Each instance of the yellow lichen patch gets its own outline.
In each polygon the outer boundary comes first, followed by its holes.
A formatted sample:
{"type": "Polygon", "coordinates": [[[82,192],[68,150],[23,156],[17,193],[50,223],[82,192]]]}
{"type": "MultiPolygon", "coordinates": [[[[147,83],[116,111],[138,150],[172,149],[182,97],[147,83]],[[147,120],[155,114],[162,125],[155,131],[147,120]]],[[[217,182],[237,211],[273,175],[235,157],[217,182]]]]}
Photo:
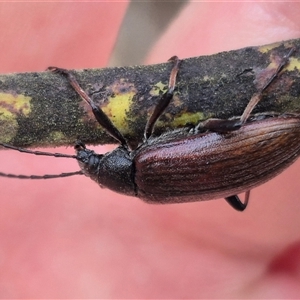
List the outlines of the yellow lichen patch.
{"type": "Polygon", "coordinates": [[[175,107],[179,107],[182,106],[182,102],[180,98],[181,97],[179,97],[175,94],[173,97],[172,101],[172,105],[175,107]]]}
{"type": "Polygon", "coordinates": [[[208,81],[209,82],[214,81],[214,77],[212,77],[205,75],[203,78],[204,81],[208,81]]]}
{"type": "Polygon", "coordinates": [[[31,110],[30,102],[32,98],[21,94],[17,95],[15,95],[8,93],[0,93],[0,114],[3,115],[9,116],[14,115],[21,114],[27,117],[31,110]]]}
{"type": "Polygon", "coordinates": [[[262,53],[266,53],[275,48],[281,45],[283,43],[273,43],[275,44],[271,44],[258,47],[258,51],[260,51],[262,53]]]}
{"type": "Polygon", "coordinates": [[[1,142],[9,142],[13,139],[15,135],[18,130],[17,115],[21,114],[27,117],[31,110],[31,98],[23,95],[15,95],[8,93],[0,93],[0,115],[1,137],[1,142]]]}
{"type": "Polygon", "coordinates": [[[53,131],[53,133],[52,131],[47,139],[48,140],[50,141],[48,142],[54,142],[54,144],[58,144],[59,143],[64,144],[68,142],[70,138],[66,137],[61,131],[53,131]]]}
{"type": "Polygon", "coordinates": [[[43,139],[39,139],[38,142],[38,144],[33,144],[32,142],[31,146],[38,147],[53,147],[53,145],[58,146],[66,145],[69,146],[73,146],[76,140],[76,137],[72,138],[71,136],[67,136],[65,135],[60,131],[52,131],[54,132],[50,132],[49,135],[45,136],[43,139]]]}
{"type": "MultiPolygon", "coordinates": [[[[131,108],[133,97],[136,95],[137,91],[134,84],[130,82],[125,79],[120,79],[111,85],[107,87],[107,97],[101,107],[103,111],[117,128],[119,129],[121,133],[128,133],[130,128],[128,124],[128,113],[131,108]]],[[[91,120],[95,119],[89,108],[85,108],[91,120]]]]}
{"type": "Polygon", "coordinates": [[[204,114],[201,112],[198,112],[194,113],[184,113],[179,116],[176,116],[173,121],[171,125],[175,128],[182,126],[184,126],[187,124],[196,124],[200,121],[204,120],[204,114]]]}
{"type": "MultiPolygon", "coordinates": [[[[296,69],[300,69],[300,60],[294,57],[290,57],[289,60],[288,64],[284,67],[284,70],[288,71],[292,71],[296,69]]],[[[274,57],[271,57],[272,61],[271,62],[267,68],[268,69],[277,69],[278,66],[280,62],[280,57],[276,57],[278,56],[274,57]]]]}
{"type": "Polygon", "coordinates": [[[53,140],[60,140],[64,138],[66,136],[60,131],[55,131],[53,132],[52,132],[50,136],[51,136],[53,140]]]}
{"type": "Polygon", "coordinates": [[[9,118],[0,114],[0,120],[1,134],[0,141],[5,143],[9,143],[15,136],[17,132],[18,128],[18,124],[16,120],[17,119],[9,118]]]}
{"type": "MultiPolygon", "coordinates": [[[[173,128],[176,128],[186,126],[187,124],[191,124],[195,125],[207,118],[207,115],[206,118],[202,112],[199,112],[193,113],[186,112],[174,117],[173,121],[167,124],[173,128]]],[[[157,126],[162,127],[166,124],[165,123],[161,121],[157,121],[157,126]]],[[[167,118],[169,114],[166,114],[167,118]]]]}
{"type": "Polygon", "coordinates": [[[295,68],[299,70],[300,68],[300,60],[296,58],[292,57],[289,58],[289,62],[288,65],[284,68],[288,71],[292,71],[296,69],[295,68]]]}
{"type": "Polygon", "coordinates": [[[149,93],[152,96],[157,96],[161,94],[159,93],[166,91],[167,87],[167,85],[162,83],[161,81],[159,82],[153,86],[149,93]]]}
{"type": "Polygon", "coordinates": [[[127,92],[129,93],[120,94],[113,97],[109,97],[108,100],[109,100],[106,106],[102,106],[102,109],[104,112],[111,120],[118,129],[122,132],[128,132],[129,130],[127,113],[130,109],[134,95],[137,94],[134,92],[127,92]]]}

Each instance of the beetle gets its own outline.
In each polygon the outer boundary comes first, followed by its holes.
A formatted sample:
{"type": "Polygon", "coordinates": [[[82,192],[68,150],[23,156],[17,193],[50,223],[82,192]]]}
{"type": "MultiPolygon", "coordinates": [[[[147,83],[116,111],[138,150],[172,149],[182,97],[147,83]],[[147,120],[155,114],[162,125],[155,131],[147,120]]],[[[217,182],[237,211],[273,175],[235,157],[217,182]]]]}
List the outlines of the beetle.
{"type": "Polygon", "coordinates": [[[194,128],[185,128],[168,131],[157,137],[152,135],[154,125],[172,99],[176,85],[176,78],[179,70],[180,60],[175,56],[171,60],[174,64],[170,76],[168,89],[161,97],[145,127],[143,142],[135,149],[131,149],[125,138],[105,114],[79,85],[74,75],[67,70],[49,66],[50,71],[65,76],[81,98],[89,104],[96,119],[101,125],[119,144],[117,148],[105,154],[98,154],[88,148],[80,141],[76,142],[75,147],[76,155],[69,155],[28,150],[0,143],[4,147],[31,154],[75,158],[79,163],[80,171],[55,175],[31,176],[0,173],[1,176],[19,178],[44,179],[62,177],[83,174],[93,180],[103,188],[108,188],[118,193],[137,197],[148,203],[159,203],[163,204],[188,202],[224,198],[234,208],[239,211],[243,211],[247,207],[250,190],[276,176],[296,160],[300,152],[300,116],[293,114],[266,114],[250,115],[254,107],[263,98],[263,93],[278,75],[287,62],[294,49],[291,49],[288,54],[284,57],[271,77],[257,93],[253,95],[241,116],[227,120],[217,119],[210,119],[200,123],[194,128]],[[246,192],[245,202],[241,202],[237,194],[246,192]]]}

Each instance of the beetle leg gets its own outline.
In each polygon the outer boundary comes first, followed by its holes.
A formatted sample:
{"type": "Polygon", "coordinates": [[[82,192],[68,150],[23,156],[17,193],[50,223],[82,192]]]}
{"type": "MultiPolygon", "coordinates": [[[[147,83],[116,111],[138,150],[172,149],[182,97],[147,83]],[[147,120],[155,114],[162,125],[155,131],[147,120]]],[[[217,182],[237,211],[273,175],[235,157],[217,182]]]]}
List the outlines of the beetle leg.
{"type": "Polygon", "coordinates": [[[155,108],[146,125],[144,133],[144,139],[147,140],[151,135],[153,131],[154,126],[157,120],[161,115],[165,109],[169,104],[173,97],[173,93],[175,88],[176,82],[176,78],[179,68],[180,61],[177,56],[173,56],[169,61],[174,61],[175,63],[174,67],[172,69],[169,80],[168,90],[163,94],[155,108]]]}
{"type": "Polygon", "coordinates": [[[262,98],[263,93],[269,86],[279,74],[284,67],[288,64],[289,60],[289,58],[295,50],[295,48],[291,48],[289,52],[282,59],[280,63],[273,74],[267,81],[263,86],[257,93],[253,95],[245,109],[240,119],[241,123],[243,124],[246,122],[250,115],[253,110],[257,104],[262,98]]]}
{"type": "Polygon", "coordinates": [[[195,131],[205,131],[207,130],[220,133],[225,133],[230,131],[234,131],[240,129],[242,125],[241,119],[239,118],[229,120],[227,119],[222,119],[212,118],[205,121],[201,122],[195,127],[195,131]]]}
{"type": "Polygon", "coordinates": [[[128,147],[128,145],[125,139],[119,130],[115,127],[111,121],[107,116],[102,110],[102,109],[95,104],[95,103],[88,95],[80,86],[73,74],[71,74],[68,70],[60,68],[54,67],[49,67],[48,70],[52,71],[52,72],[61,74],[67,77],[67,78],[74,89],[80,96],[92,109],[92,111],[96,119],[101,126],[116,140],[122,145],[126,147],[128,147]]]}
{"type": "Polygon", "coordinates": [[[250,191],[246,191],[248,192],[245,192],[245,199],[244,204],[237,195],[230,196],[225,198],[226,201],[235,209],[239,211],[244,211],[248,204],[250,193],[250,191]]]}
{"type": "Polygon", "coordinates": [[[295,48],[291,48],[289,52],[282,59],[280,63],[277,67],[275,71],[258,92],[254,94],[248,103],[243,113],[240,118],[233,119],[229,120],[217,119],[209,119],[197,125],[196,130],[202,128],[200,129],[208,130],[216,132],[224,133],[226,132],[238,130],[247,120],[255,107],[262,98],[264,92],[274,80],[285,66],[289,63],[289,58],[295,50],[295,48]]]}

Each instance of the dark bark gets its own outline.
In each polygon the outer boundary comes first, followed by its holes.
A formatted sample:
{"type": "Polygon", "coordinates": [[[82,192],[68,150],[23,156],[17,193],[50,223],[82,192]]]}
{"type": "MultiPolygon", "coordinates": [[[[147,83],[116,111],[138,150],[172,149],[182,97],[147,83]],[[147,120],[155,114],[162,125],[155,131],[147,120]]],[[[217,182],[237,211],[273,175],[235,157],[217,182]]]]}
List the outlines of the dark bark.
{"type": "MultiPolygon", "coordinates": [[[[225,118],[240,116],[252,96],[273,72],[281,58],[293,47],[297,50],[292,54],[289,64],[265,92],[263,99],[253,112],[300,113],[300,82],[299,73],[300,39],[258,47],[253,47],[183,60],[179,71],[175,96],[155,127],[156,134],[169,129],[195,124],[211,117],[225,118]]],[[[0,76],[0,141],[22,147],[36,147],[72,145],[77,138],[88,144],[102,144],[114,142],[96,122],[90,110],[70,86],[65,77],[49,72],[10,74],[0,76]]],[[[81,70],[74,73],[80,84],[102,108],[117,127],[133,145],[141,141],[145,124],[157,101],[160,94],[166,90],[173,62],[163,64],[142,66],[81,70]]]]}

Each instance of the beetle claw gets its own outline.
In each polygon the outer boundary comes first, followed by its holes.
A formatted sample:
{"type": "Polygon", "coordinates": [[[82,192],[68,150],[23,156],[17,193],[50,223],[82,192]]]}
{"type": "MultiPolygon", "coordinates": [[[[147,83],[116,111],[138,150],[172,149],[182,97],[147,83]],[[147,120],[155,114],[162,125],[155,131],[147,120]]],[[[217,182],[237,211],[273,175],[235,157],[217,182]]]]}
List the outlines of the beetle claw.
{"type": "Polygon", "coordinates": [[[238,211],[243,211],[245,210],[247,206],[249,201],[250,191],[246,191],[245,194],[245,199],[244,204],[237,195],[230,196],[225,198],[225,199],[232,207],[238,211]]]}

